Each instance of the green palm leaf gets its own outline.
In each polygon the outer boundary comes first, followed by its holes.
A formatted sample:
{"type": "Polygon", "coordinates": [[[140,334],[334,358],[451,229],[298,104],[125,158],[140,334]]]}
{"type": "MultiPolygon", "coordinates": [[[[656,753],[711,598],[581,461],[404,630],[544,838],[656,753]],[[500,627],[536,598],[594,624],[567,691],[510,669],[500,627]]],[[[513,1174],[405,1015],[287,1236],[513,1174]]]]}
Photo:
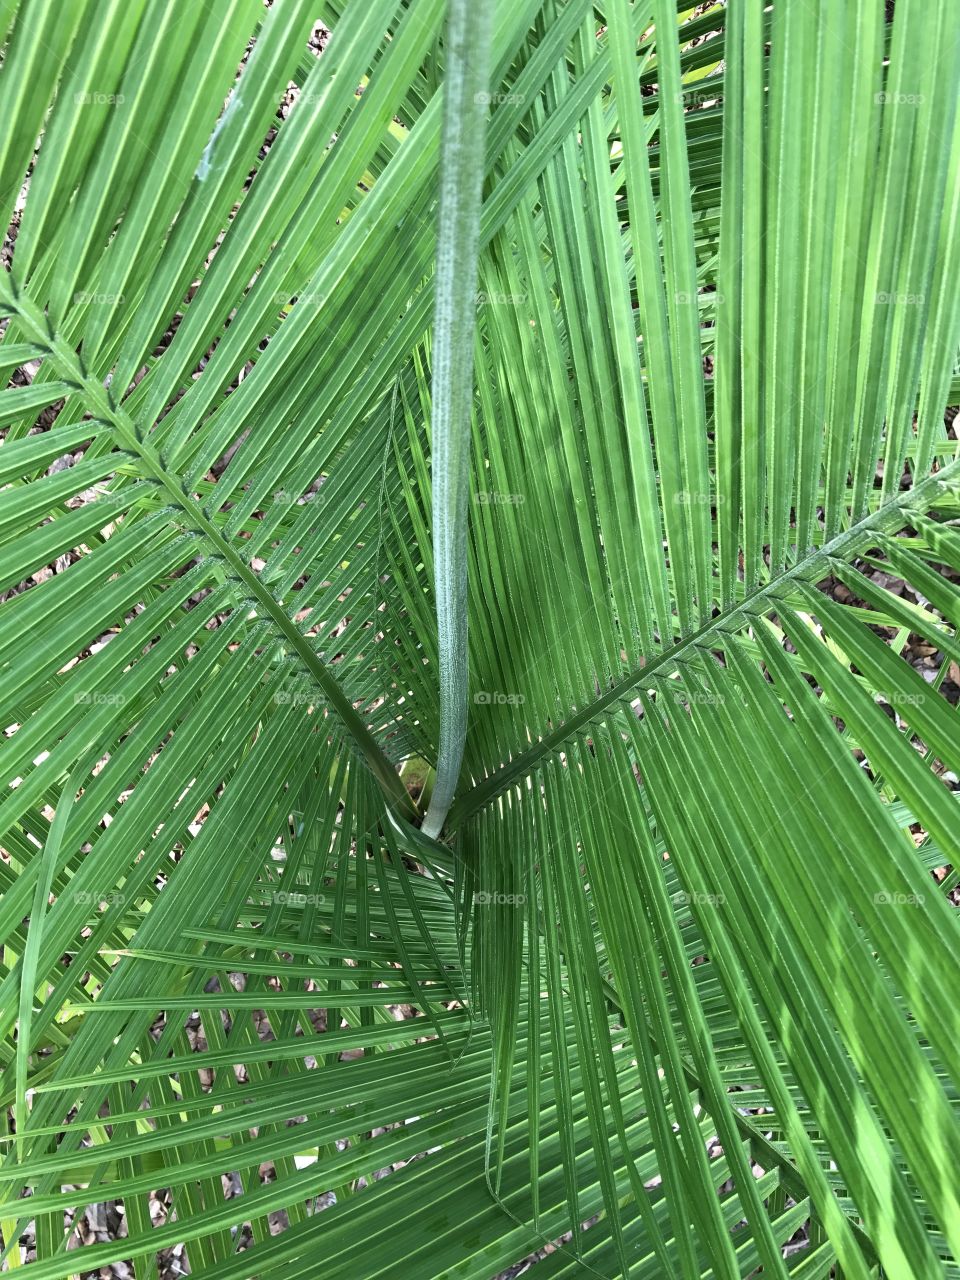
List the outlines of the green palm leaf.
{"type": "Polygon", "coordinates": [[[688,9],[665,0],[502,0],[481,9],[440,0],[225,0],[210,7],[13,0],[0,7],[0,188],[10,228],[1,279],[0,690],[7,728],[0,804],[0,1086],[8,1116],[0,1168],[4,1260],[52,1279],[128,1261],[138,1279],[158,1277],[175,1245],[200,1276],[492,1276],[532,1254],[543,1277],[953,1276],[960,1256],[956,966],[960,459],[949,405],[958,403],[957,9],[946,1],[835,5],[736,0],[688,9]],[[71,1216],[102,1200],[122,1205],[126,1234],[68,1249],[71,1216]]]}

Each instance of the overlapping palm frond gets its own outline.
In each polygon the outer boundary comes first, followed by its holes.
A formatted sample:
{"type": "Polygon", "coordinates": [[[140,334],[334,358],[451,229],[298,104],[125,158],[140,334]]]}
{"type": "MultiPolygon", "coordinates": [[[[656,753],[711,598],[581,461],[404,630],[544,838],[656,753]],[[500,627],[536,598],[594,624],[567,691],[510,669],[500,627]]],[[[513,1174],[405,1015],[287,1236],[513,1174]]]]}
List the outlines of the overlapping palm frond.
{"type": "Polygon", "coordinates": [[[0,665],[6,744],[0,805],[2,1099],[13,1119],[0,1169],[5,1260],[52,1279],[130,1259],[139,1280],[176,1244],[200,1276],[490,1276],[534,1252],[541,1275],[934,1277],[956,1274],[960,1240],[956,887],[960,737],[948,683],[960,664],[960,463],[950,415],[960,334],[959,15],[953,4],[731,0],[692,9],[663,0],[481,0],[492,32],[489,66],[449,40],[444,0],[218,0],[206,7],[151,0],[19,0],[0,14],[0,202],[10,231],[2,276],[0,665]],[[473,343],[469,520],[436,533],[464,422],[473,343]],[[97,1200],[122,1201],[127,1234],[73,1251],[65,1223],[97,1200]],[[470,675],[465,751],[459,768],[462,685],[439,680],[466,656],[470,675]],[[437,763],[444,783],[423,833],[437,763]],[[468,627],[455,606],[466,571],[468,627]]]}

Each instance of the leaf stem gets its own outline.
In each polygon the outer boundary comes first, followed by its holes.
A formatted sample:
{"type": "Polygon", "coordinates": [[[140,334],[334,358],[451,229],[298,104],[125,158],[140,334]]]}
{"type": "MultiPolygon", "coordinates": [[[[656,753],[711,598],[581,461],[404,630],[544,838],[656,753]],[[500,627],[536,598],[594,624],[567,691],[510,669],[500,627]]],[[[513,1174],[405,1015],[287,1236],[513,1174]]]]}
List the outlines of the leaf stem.
{"type": "Polygon", "coordinates": [[[465,746],[468,705],[467,543],[470,441],[477,270],[492,34],[492,0],[450,0],[447,31],[441,158],[432,391],[432,512],[439,664],[440,736],[436,779],[423,827],[426,836],[438,836],[456,792],[465,746]]]}

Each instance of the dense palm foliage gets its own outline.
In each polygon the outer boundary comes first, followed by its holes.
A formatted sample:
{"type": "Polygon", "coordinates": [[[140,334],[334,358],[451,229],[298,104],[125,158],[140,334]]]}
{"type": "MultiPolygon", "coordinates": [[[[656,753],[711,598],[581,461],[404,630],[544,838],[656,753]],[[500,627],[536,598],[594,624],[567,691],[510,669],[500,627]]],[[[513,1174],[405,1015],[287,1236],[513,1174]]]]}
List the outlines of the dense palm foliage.
{"type": "Polygon", "coordinates": [[[7,1266],[29,1238],[38,1279],[131,1258],[138,1280],[158,1276],[158,1252],[184,1241],[191,1274],[214,1277],[489,1277],[552,1240],[541,1277],[946,1276],[960,1256],[960,1013],[956,1010],[959,721],[944,686],[960,659],[960,472],[949,406],[960,330],[960,137],[956,109],[960,11],[954,0],[730,0],[693,9],[665,0],[325,0],[8,0],[0,6],[0,198],[10,231],[2,276],[0,670],[6,738],[0,799],[4,1151],[0,1171],[7,1266]],[[126,1236],[68,1253],[64,1213],[104,1199],[123,1202],[126,1236]],[[148,1205],[162,1187],[173,1210],[156,1224],[148,1205]]]}

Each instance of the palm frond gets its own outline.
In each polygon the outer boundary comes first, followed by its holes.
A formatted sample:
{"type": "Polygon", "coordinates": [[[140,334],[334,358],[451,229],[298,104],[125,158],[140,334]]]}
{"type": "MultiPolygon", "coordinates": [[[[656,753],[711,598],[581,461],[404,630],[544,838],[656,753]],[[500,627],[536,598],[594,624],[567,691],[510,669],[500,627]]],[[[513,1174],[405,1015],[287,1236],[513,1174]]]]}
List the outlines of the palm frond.
{"type": "Polygon", "coordinates": [[[138,1279],[159,1276],[163,1250],[184,1245],[192,1275],[490,1276],[535,1252],[542,1276],[952,1276],[960,1254],[956,893],[960,748],[951,672],[960,667],[960,461],[952,419],[960,335],[956,77],[960,16],[949,2],[676,6],[668,0],[503,0],[491,8],[489,64],[472,6],[435,0],[227,0],[205,9],[150,0],[20,0],[0,10],[0,191],[10,228],[1,278],[0,687],[7,733],[0,807],[0,1089],[10,1114],[0,1171],[4,1259],[52,1279],[129,1260],[138,1279]],[[109,1199],[123,1203],[126,1235],[68,1250],[70,1214],[109,1199]],[[170,1213],[155,1226],[150,1203],[162,1187],[170,1213]]]}

